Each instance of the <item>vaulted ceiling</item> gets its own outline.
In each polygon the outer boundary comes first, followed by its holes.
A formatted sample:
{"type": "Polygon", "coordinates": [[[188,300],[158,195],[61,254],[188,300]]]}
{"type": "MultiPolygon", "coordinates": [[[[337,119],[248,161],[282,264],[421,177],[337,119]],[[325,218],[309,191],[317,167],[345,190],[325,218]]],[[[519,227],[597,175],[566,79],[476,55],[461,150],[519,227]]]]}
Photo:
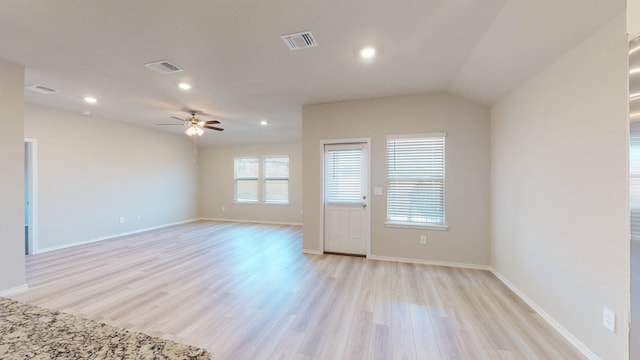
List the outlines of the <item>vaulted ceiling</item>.
{"type": "Polygon", "coordinates": [[[60,0],[53,1],[13,0],[0,2],[0,57],[22,64],[26,67],[25,86],[37,84],[57,89],[58,93],[46,94],[25,90],[26,102],[78,113],[90,112],[92,116],[178,133],[184,130],[179,127],[160,127],[155,124],[171,121],[170,116],[187,116],[181,109],[196,109],[209,114],[202,119],[221,119],[224,133],[206,133],[199,141],[208,145],[301,141],[301,105],[364,98],[446,91],[491,105],[625,10],[624,0],[305,0],[236,0],[136,1],[60,0]],[[290,51],[279,36],[310,29],[319,46],[290,51]],[[167,59],[185,71],[161,76],[143,64],[167,59]],[[375,47],[378,53],[372,61],[363,61],[357,54],[366,45],[375,47]],[[193,87],[187,91],[177,88],[180,82],[190,83],[193,87]],[[82,100],[89,94],[99,101],[91,105],[82,100]],[[260,126],[265,119],[270,125],[260,126]]]}

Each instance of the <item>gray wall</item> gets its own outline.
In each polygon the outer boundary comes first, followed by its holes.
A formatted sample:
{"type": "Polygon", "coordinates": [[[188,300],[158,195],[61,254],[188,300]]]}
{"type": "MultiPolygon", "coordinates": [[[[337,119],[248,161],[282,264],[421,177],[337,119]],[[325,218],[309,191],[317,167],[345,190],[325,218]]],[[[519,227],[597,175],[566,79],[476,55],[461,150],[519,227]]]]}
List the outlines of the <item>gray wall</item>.
{"type": "Polygon", "coordinates": [[[303,117],[304,225],[303,248],[309,251],[320,250],[320,213],[322,208],[321,139],[371,138],[371,188],[379,186],[385,189],[386,173],[386,136],[392,134],[404,134],[438,132],[446,132],[446,215],[449,229],[445,231],[391,228],[384,225],[386,217],[386,199],[384,195],[371,197],[371,254],[375,256],[476,265],[488,265],[490,252],[489,235],[489,166],[489,108],[445,93],[441,94],[395,97],[303,106],[303,117]],[[419,245],[420,234],[428,234],[428,246],[419,245]]]}
{"type": "Polygon", "coordinates": [[[24,67],[0,59],[0,170],[1,185],[0,190],[0,291],[20,286],[25,284],[24,229],[24,133],[23,125],[24,81],[24,67]]]}
{"type": "Polygon", "coordinates": [[[198,164],[195,160],[190,139],[185,136],[177,136],[145,128],[27,104],[25,111],[25,136],[37,140],[38,174],[38,250],[45,250],[197,218],[198,174],[198,164]],[[119,218],[124,217],[126,222],[120,223],[119,218]]]}
{"type": "Polygon", "coordinates": [[[294,223],[298,224],[302,222],[302,163],[301,144],[297,143],[290,144],[275,144],[236,146],[214,147],[200,149],[201,160],[200,165],[201,176],[200,201],[200,216],[204,218],[247,221],[258,221],[282,223],[294,223]],[[254,156],[261,157],[267,155],[288,155],[290,163],[289,196],[290,203],[286,205],[260,204],[234,204],[234,157],[247,156],[254,156]]]}
{"type": "Polygon", "coordinates": [[[627,113],[627,44],[624,21],[621,17],[597,33],[520,87],[492,108],[492,264],[498,272],[602,359],[623,359],[626,350],[629,273],[629,246],[627,168],[628,126],[627,113]],[[604,305],[615,311],[617,323],[616,333],[611,333],[601,325],[604,305]]]}

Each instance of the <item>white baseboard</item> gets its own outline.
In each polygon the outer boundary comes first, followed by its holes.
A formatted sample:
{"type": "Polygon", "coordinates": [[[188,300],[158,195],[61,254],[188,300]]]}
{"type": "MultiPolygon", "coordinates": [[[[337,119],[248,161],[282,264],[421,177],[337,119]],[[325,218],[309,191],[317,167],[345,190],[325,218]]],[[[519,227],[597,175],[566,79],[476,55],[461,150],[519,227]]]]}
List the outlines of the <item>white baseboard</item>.
{"type": "Polygon", "coordinates": [[[245,223],[251,223],[264,224],[279,225],[302,226],[302,223],[292,222],[267,221],[259,220],[234,219],[211,218],[200,218],[197,220],[210,221],[226,222],[245,223]]]}
{"type": "Polygon", "coordinates": [[[442,266],[462,268],[480,270],[490,270],[490,267],[487,265],[469,264],[463,263],[447,262],[430,260],[407,258],[391,257],[374,255],[369,255],[366,259],[376,260],[398,262],[410,263],[427,265],[442,266]]]}
{"type": "Polygon", "coordinates": [[[490,271],[503,283],[518,296],[549,324],[557,331],[579,351],[590,360],[602,360],[594,353],[583,343],[579,340],[552,317],[524,293],[494,268],[490,266],[490,271]]]}
{"type": "Polygon", "coordinates": [[[28,285],[26,284],[24,284],[22,285],[4,290],[0,291],[0,296],[7,296],[23,291],[28,290],[28,285]]]}
{"type": "Polygon", "coordinates": [[[302,249],[302,253],[316,255],[323,255],[323,253],[321,251],[313,249],[302,249]]]}
{"type": "Polygon", "coordinates": [[[43,249],[38,249],[35,254],[53,251],[72,247],[101,241],[135,234],[168,227],[178,225],[184,224],[196,221],[199,219],[190,219],[184,221],[156,226],[123,233],[116,234],[103,237],[86,240],[67,244],[45,248],[43,249]]]}

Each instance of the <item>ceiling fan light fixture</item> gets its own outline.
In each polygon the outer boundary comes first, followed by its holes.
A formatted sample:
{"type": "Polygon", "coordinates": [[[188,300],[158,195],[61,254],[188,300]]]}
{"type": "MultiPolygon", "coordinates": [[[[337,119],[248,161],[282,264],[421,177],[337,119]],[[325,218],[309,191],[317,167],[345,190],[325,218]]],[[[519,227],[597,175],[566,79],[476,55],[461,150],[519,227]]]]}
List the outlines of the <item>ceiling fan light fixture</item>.
{"type": "Polygon", "coordinates": [[[191,89],[191,85],[187,83],[182,82],[178,84],[179,88],[183,90],[187,90],[191,89]]]}
{"type": "Polygon", "coordinates": [[[193,135],[202,136],[204,132],[204,131],[202,128],[196,125],[191,125],[185,130],[185,134],[189,136],[195,136],[193,135]]]}

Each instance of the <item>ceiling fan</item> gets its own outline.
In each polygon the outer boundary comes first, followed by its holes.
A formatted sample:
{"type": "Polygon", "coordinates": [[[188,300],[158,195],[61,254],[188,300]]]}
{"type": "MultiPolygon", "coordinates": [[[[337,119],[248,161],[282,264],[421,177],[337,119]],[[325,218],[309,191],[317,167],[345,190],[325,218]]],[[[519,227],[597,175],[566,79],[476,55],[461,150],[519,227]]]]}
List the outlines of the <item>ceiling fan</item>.
{"type": "Polygon", "coordinates": [[[200,136],[204,133],[204,129],[209,129],[217,131],[223,131],[224,129],[216,127],[210,125],[216,124],[220,124],[220,121],[216,120],[203,121],[198,119],[195,117],[198,112],[194,110],[189,110],[188,113],[192,116],[184,119],[174,116],[170,117],[183,123],[181,124],[156,124],[163,126],[173,126],[177,125],[186,126],[185,135],[192,136],[196,135],[200,136]]]}

